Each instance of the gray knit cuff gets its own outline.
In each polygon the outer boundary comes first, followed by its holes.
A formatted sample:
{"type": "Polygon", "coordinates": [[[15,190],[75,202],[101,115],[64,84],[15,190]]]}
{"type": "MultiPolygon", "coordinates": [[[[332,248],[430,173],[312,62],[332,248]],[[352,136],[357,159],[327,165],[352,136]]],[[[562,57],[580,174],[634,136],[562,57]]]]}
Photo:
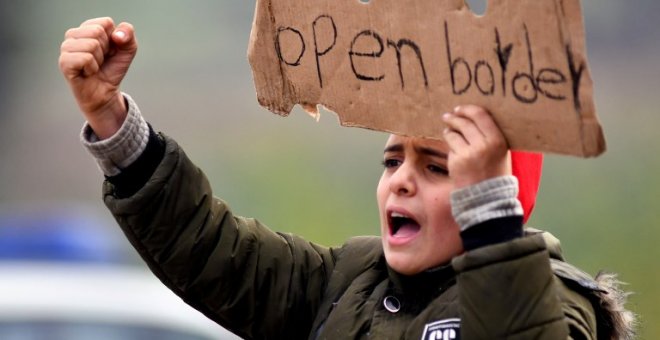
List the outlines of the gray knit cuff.
{"type": "Polygon", "coordinates": [[[104,140],[100,140],[91,128],[88,123],[85,123],[82,129],[80,138],[83,145],[95,158],[101,171],[108,176],[114,176],[119,174],[121,170],[127,167],[135,161],[142,153],[145,149],[149,138],[149,128],[146,122],[142,116],[136,104],[129,95],[122,93],[125,99],[128,107],[127,117],[119,130],[112,136],[104,140]]]}
{"type": "Polygon", "coordinates": [[[523,211],[522,206],[517,198],[518,192],[518,181],[516,177],[510,175],[489,179],[471,186],[453,191],[451,195],[451,201],[452,213],[462,232],[463,231],[473,226],[491,219],[514,216],[523,216],[523,211]]]}

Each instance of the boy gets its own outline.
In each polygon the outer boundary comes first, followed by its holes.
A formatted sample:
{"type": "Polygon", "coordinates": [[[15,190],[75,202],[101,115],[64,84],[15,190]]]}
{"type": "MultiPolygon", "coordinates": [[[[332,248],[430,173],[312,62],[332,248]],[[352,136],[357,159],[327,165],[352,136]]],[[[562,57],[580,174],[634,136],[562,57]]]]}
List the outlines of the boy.
{"type": "Polygon", "coordinates": [[[443,141],[390,135],[384,150],[384,171],[376,191],[381,223],[381,237],[354,237],[338,248],[324,248],[291,235],[275,233],[253,219],[234,216],[224,202],[213,197],[207,180],[171,138],[155,133],[143,119],[134,101],[118,89],[138,48],[133,27],[125,22],[115,26],[111,18],[96,18],[68,30],[61,48],[60,66],[87,121],[81,137],[107,177],[104,187],[104,200],[125,233],[155,274],[185,301],[225,327],[245,338],[295,339],[310,338],[335,339],[371,338],[380,339],[492,339],[496,338],[595,339],[630,337],[632,317],[619,305],[612,305],[621,294],[617,287],[593,280],[563,261],[555,238],[537,231],[523,232],[523,220],[530,212],[541,166],[536,156],[509,152],[503,135],[486,110],[469,104],[444,115],[443,141]],[[524,208],[518,199],[518,179],[511,175],[513,163],[524,189],[524,208]]]}

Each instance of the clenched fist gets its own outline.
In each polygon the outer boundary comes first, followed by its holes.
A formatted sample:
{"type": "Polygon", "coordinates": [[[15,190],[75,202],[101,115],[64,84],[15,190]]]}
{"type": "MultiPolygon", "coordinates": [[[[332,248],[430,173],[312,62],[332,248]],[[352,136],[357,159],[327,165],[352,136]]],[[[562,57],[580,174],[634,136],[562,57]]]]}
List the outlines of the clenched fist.
{"type": "Polygon", "coordinates": [[[65,39],[61,46],[61,52],[59,60],[59,67],[70,86],[80,108],[91,127],[100,139],[105,139],[113,135],[121,126],[126,116],[127,111],[124,100],[119,90],[120,84],[127,72],[132,61],[136,54],[138,46],[133,27],[130,23],[122,23],[116,26],[111,18],[105,17],[87,20],[78,27],[69,29],[65,34],[65,39]]]}

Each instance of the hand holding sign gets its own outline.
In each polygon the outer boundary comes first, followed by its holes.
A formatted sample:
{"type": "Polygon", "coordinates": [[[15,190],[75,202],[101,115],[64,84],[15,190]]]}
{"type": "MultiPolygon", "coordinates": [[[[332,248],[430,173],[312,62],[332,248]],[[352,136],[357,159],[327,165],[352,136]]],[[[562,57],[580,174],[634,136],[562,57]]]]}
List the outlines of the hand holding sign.
{"type": "Polygon", "coordinates": [[[585,53],[583,27],[579,0],[490,0],[487,13],[481,17],[475,16],[462,0],[432,1],[373,0],[367,4],[357,1],[258,0],[249,51],[259,103],[272,111],[286,116],[296,103],[314,111],[318,104],[338,113],[342,125],[363,127],[406,135],[442,138],[442,114],[459,105],[469,103],[488,108],[512,148],[562,153],[587,157],[604,152],[605,142],[596,116],[592,95],[592,84],[585,53]]]}
{"type": "Polygon", "coordinates": [[[449,176],[453,179],[455,188],[464,188],[492,178],[512,174],[511,161],[505,139],[500,130],[487,112],[480,107],[472,105],[457,106],[452,113],[445,113],[442,117],[448,127],[444,130],[444,138],[449,146],[448,163],[449,176]]]}

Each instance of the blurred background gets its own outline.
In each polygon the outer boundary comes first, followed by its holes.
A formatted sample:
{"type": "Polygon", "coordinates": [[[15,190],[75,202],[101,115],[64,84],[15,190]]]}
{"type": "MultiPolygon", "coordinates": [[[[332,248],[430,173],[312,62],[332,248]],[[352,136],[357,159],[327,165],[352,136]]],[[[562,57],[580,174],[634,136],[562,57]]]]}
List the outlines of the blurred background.
{"type": "MultiPolygon", "coordinates": [[[[100,194],[102,175],[78,142],[83,119],[56,64],[64,31],[91,17],[112,16],[116,22],[128,21],[135,24],[141,48],[122,89],[134,97],[152,126],[175,138],[211,180],[216,195],[228,200],[237,214],[259,218],[275,230],[291,232],[326,245],[338,245],[354,234],[379,234],[375,189],[381,170],[380,162],[386,134],[354,128],[340,128],[334,114],[324,113],[318,123],[297,108],[289,118],[281,118],[258,106],[246,54],[254,1],[146,1],[0,0],[0,216],[59,216],[84,215],[91,227],[99,228],[119,239],[123,252],[136,267],[143,268],[103,206],[100,194]]],[[[601,269],[618,273],[632,292],[630,307],[641,316],[641,338],[660,339],[660,205],[660,113],[658,109],[660,81],[660,3],[656,0],[583,0],[589,57],[599,116],[607,137],[608,151],[598,158],[586,160],[563,156],[547,155],[538,205],[530,224],[550,231],[561,239],[567,260],[594,275],[601,269]]],[[[470,1],[478,11],[484,1],[470,1]]]]}

